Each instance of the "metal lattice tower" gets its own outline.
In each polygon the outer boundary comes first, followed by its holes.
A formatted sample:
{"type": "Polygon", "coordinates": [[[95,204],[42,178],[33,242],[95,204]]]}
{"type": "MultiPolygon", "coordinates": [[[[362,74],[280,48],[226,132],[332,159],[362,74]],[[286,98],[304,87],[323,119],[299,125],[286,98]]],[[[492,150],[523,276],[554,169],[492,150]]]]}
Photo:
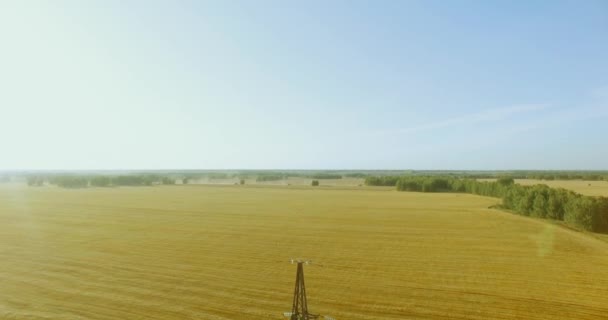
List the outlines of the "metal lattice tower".
{"type": "MultiPolygon", "coordinates": [[[[298,259],[296,260],[292,259],[291,262],[293,264],[297,264],[297,269],[293,300],[291,312],[285,312],[283,316],[289,317],[289,320],[311,320],[318,319],[321,315],[312,314],[308,312],[306,292],[303,267],[306,263],[306,266],[312,262],[309,260],[302,260],[298,259]]],[[[327,320],[336,320],[329,316],[323,316],[327,320]]]]}
{"type": "Polygon", "coordinates": [[[297,271],[296,280],[293,299],[292,312],[290,320],[304,320],[315,319],[319,317],[316,315],[312,315],[308,313],[307,301],[303,267],[304,263],[308,264],[308,261],[297,261],[297,271]]]}

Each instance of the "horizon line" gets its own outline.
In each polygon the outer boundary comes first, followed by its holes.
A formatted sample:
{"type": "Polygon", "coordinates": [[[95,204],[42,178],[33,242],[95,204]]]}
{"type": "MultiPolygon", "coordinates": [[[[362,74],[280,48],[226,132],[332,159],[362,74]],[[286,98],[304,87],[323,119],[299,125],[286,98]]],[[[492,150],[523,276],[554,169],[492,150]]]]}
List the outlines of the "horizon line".
{"type": "Polygon", "coordinates": [[[608,169],[547,169],[424,169],[402,168],[380,168],[370,169],[326,168],[322,169],[310,168],[148,168],[130,169],[123,168],[119,169],[0,169],[0,173],[17,172],[71,172],[114,171],[132,171],[136,172],[149,171],[410,171],[453,172],[461,171],[472,172],[476,171],[481,172],[507,172],[526,171],[549,172],[569,171],[576,172],[608,172],[608,169]]]}

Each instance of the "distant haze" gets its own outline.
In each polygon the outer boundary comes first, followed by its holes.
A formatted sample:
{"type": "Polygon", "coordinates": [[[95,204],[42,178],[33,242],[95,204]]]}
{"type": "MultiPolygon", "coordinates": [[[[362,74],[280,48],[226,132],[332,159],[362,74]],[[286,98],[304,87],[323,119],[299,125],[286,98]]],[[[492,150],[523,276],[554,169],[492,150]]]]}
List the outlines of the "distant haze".
{"type": "Polygon", "coordinates": [[[183,169],[187,168],[298,169],[608,169],[608,2],[604,1],[469,1],[159,1],[0,1],[0,169],[183,169]]]}

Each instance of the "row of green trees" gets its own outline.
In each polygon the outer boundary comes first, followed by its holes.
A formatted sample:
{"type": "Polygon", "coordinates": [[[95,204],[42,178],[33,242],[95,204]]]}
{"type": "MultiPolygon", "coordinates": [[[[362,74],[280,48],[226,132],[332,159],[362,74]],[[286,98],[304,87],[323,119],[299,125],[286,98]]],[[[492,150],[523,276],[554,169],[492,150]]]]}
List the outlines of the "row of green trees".
{"type": "Polygon", "coordinates": [[[286,176],[282,175],[260,175],[256,177],[256,181],[258,182],[271,181],[275,181],[282,180],[286,178],[286,176]]]}
{"type": "Polygon", "coordinates": [[[69,188],[83,188],[89,186],[89,178],[82,176],[54,176],[49,178],[49,183],[62,187],[69,188]]]}
{"type": "Polygon", "coordinates": [[[548,180],[565,180],[608,181],[608,174],[604,172],[587,173],[585,172],[563,172],[559,171],[553,172],[534,171],[528,172],[500,172],[486,173],[450,172],[445,173],[440,171],[436,172],[431,171],[423,173],[413,172],[398,176],[390,175],[384,176],[380,175],[372,176],[362,176],[371,182],[367,185],[375,185],[372,183],[377,182],[376,179],[384,177],[388,179],[391,178],[403,176],[414,177],[447,177],[471,179],[495,179],[498,177],[508,177],[514,179],[525,179],[548,180]]]}
{"type": "Polygon", "coordinates": [[[567,190],[559,188],[551,188],[545,185],[524,186],[515,184],[512,178],[507,177],[491,182],[482,182],[471,179],[462,179],[450,177],[409,177],[405,176],[399,178],[395,185],[398,191],[439,192],[453,192],[468,193],[486,196],[501,198],[503,207],[521,215],[563,221],[567,224],[590,231],[608,233],[608,198],[586,196],[567,190]]]}
{"type": "Polygon", "coordinates": [[[508,177],[500,178],[495,182],[482,182],[472,179],[465,179],[450,177],[409,177],[405,176],[397,179],[395,185],[398,191],[431,192],[454,192],[469,193],[494,197],[502,197],[509,188],[514,185],[514,180],[508,177]]]}
{"type": "Polygon", "coordinates": [[[508,189],[502,198],[504,207],[513,211],[527,216],[564,221],[568,224],[574,226],[587,230],[597,232],[608,233],[608,198],[604,197],[597,197],[585,196],[568,190],[551,188],[545,185],[525,186],[515,185],[508,189]]]}
{"type": "Polygon", "coordinates": [[[364,178],[368,176],[369,175],[365,173],[355,172],[353,173],[347,173],[343,174],[343,177],[350,178],[364,178]]]}
{"type": "Polygon", "coordinates": [[[218,172],[220,173],[208,173],[206,176],[210,179],[228,179],[234,177],[234,175],[232,174],[224,173],[218,172]]]}
{"type": "Polygon", "coordinates": [[[604,180],[608,181],[608,175],[604,175],[591,173],[592,174],[576,173],[534,173],[536,174],[531,174],[524,177],[529,179],[548,180],[580,180],[597,181],[604,180]]]}
{"type": "Polygon", "coordinates": [[[95,187],[128,186],[147,186],[160,184],[169,185],[175,184],[176,180],[172,177],[159,175],[124,175],[114,176],[98,175],[90,176],[68,175],[55,175],[46,177],[38,176],[27,176],[27,184],[30,186],[40,186],[47,182],[50,184],[66,188],[85,188],[90,186],[95,187]]]}
{"type": "Polygon", "coordinates": [[[30,186],[40,186],[44,185],[45,180],[44,177],[38,176],[27,176],[26,179],[27,185],[30,186]]]}
{"type": "Polygon", "coordinates": [[[367,178],[366,176],[364,183],[369,186],[396,186],[397,182],[400,178],[399,176],[368,176],[367,178]]]}
{"type": "Polygon", "coordinates": [[[391,176],[400,175],[424,177],[428,176],[445,177],[454,177],[476,179],[493,179],[499,176],[508,176],[514,179],[564,180],[608,180],[608,171],[499,171],[441,171],[437,170],[423,171],[406,170],[400,171],[395,170],[389,171],[308,171],[252,170],[245,171],[223,171],[205,172],[172,172],[174,175],[185,176],[194,180],[203,178],[216,179],[227,179],[231,178],[248,179],[253,179],[262,176],[271,176],[294,177],[318,179],[340,179],[345,177],[350,178],[366,178],[372,176],[391,176]]]}
{"type": "Polygon", "coordinates": [[[342,179],[343,176],[340,174],[322,173],[319,173],[311,175],[310,174],[309,178],[316,179],[342,179]]]}
{"type": "Polygon", "coordinates": [[[317,180],[328,179],[342,179],[343,176],[341,174],[323,173],[317,173],[308,175],[306,174],[300,174],[278,173],[265,173],[256,175],[256,181],[260,182],[261,181],[274,181],[287,179],[289,177],[296,177],[309,178],[317,180]]]}

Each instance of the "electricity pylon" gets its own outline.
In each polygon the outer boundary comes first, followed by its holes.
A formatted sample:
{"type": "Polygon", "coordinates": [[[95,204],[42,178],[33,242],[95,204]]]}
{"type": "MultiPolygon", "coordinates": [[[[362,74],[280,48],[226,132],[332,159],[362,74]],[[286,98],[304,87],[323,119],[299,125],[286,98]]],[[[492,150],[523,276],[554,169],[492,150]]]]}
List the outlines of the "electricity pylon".
{"type": "MultiPolygon", "coordinates": [[[[291,262],[292,264],[297,263],[297,270],[295,286],[292,307],[292,312],[285,312],[283,316],[289,317],[289,320],[312,320],[317,319],[321,316],[309,313],[308,310],[306,292],[304,277],[303,264],[309,265],[312,262],[309,260],[292,259],[291,262]]],[[[328,316],[323,316],[327,320],[335,320],[328,316]]]]}

